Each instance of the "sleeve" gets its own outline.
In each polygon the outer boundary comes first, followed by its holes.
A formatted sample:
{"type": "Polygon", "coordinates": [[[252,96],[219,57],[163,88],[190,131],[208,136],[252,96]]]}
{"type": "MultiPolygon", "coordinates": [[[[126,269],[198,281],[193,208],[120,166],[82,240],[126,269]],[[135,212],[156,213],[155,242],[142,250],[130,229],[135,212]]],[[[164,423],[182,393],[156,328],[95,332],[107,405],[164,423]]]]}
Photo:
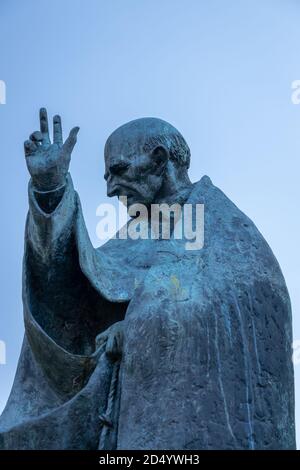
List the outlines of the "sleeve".
{"type": "Polygon", "coordinates": [[[60,251],[61,255],[67,252],[72,242],[71,235],[73,230],[76,210],[76,196],[70,175],[68,175],[66,186],[56,189],[58,190],[43,193],[35,190],[31,181],[29,184],[29,210],[26,229],[26,241],[30,246],[33,255],[40,263],[45,263],[51,259],[54,261],[60,251]]]}
{"type": "Polygon", "coordinates": [[[90,354],[94,351],[96,335],[103,331],[112,323],[119,320],[119,309],[114,309],[103,293],[105,286],[106,267],[104,262],[90,242],[83,219],[78,195],[74,190],[70,174],[66,186],[54,192],[46,194],[37,193],[30,182],[29,189],[29,211],[26,226],[23,271],[23,297],[25,321],[25,326],[35,321],[46,335],[57,344],[66,350],[74,354],[90,354]],[[49,210],[52,203],[52,212],[45,212],[45,204],[49,210]]]}

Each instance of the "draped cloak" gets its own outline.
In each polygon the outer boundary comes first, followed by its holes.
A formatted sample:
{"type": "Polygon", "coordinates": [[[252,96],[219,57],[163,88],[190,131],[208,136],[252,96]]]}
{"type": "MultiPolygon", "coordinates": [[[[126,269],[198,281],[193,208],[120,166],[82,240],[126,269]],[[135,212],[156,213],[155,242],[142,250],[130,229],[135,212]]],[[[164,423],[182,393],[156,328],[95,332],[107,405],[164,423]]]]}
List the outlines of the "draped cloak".
{"type": "Polygon", "coordinates": [[[112,239],[98,249],[93,248],[86,230],[78,196],[69,177],[57,207],[51,212],[42,211],[34,188],[29,184],[29,212],[26,225],[23,279],[23,295],[25,335],[14,384],[6,407],[0,419],[0,449],[96,449],[106,425],[101,417],[110,405],[112,422],[105,434],[104,449],[295,449],[294,390],[292,355],[292,323],[289,296],[279,265],[268,245],[251,220],[244,214],[205,176],[195,185],[186,203],[204,205],[204,248],[192,251],[186,250],[185,240],[152,240],[112,239]],[[124,342],[122,359],[118,365],[107,357],[103,345],[95,349],[95,336],[122,319],[124,324],[124,342]],[[112,376],[118,381],[112,390],[112,376]]]}

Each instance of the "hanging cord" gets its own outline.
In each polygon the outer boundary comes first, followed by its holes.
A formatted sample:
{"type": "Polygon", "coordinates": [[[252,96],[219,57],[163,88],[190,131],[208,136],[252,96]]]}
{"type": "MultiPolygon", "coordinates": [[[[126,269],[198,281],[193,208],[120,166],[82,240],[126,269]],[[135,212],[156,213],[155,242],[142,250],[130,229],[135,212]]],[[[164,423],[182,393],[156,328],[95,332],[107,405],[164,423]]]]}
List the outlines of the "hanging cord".
{"type": "Polygon", "coordinates": [[[99,418],[102,424],[102,428],[100,434],[98,450],[107,450],[107,440],[110,430],[112,430],[114,426],[113,421],[113,415],[116,395],[118,384],[118,378],[120,366],[120,361],[116,361],[113,366],[113,368],[111,380],[109,393],[108,397],[106,410],[105,413],[101,414],[99,418]]]}

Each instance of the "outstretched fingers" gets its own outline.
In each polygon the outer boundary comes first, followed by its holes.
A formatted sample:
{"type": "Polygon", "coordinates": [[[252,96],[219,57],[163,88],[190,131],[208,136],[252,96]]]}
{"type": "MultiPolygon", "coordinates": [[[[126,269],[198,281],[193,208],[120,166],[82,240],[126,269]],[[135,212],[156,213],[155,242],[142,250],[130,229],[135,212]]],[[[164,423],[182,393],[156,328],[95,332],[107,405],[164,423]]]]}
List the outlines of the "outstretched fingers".
{"type": "MultiPolygon", "coordinates": [[[[30,139],[24,143],[25,155],[29,155],[33,153],[39,146],[43,147],[47,147],[51,145],[49,134],[49,129],[47,112],[45,108],[41,108],[39,116],[40,116],[40,131],[35,132],[30,135],[30,139]]],[[[55,115],[53,119],[53,143],[59,146],[59,147],[63,146],[63,151],[70,155],[77,141],[77,135],[80,127],[75,127],[71,130],[69,135],[64,144],[63,143],[62,127],[61,118],[59,115],[55,115]]]]}
{"type": "Polygon", "coordinates": [[[61,118],[59,115],[55,115],[53,119],[53,143],[57,144],[57,145],[61,146],[63,143],[62,129],[61,118]]]}
{"type": "Polygon", "coordinates": [[[49,132],[48,119],[47,112],[45,108],[41,108],[40,111],[40,130],[43,137],[43,144],[50,144],[49,132]]]}

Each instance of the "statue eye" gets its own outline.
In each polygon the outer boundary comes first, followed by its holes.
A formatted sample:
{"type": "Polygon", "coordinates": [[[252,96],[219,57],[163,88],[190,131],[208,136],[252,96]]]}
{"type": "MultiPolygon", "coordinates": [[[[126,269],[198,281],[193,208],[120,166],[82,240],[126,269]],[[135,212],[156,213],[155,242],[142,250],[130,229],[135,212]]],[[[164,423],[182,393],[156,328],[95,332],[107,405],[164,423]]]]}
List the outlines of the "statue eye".
{"type": "Polygon", "coordinates": [[[124,166],[121,166],[121,167],[117,169],[117,174],[121,175],[121,174],[125,173],[126,169],[127,171],[128,165],[124,166]]]}
{"type": "Polygon", "coordinates": [[[110,168],[110,170],[111,174],[116,175],[121,175],[125,173],[129,166],[129,164],[127,163],[122,163],[114,165],[110,168]]]}

